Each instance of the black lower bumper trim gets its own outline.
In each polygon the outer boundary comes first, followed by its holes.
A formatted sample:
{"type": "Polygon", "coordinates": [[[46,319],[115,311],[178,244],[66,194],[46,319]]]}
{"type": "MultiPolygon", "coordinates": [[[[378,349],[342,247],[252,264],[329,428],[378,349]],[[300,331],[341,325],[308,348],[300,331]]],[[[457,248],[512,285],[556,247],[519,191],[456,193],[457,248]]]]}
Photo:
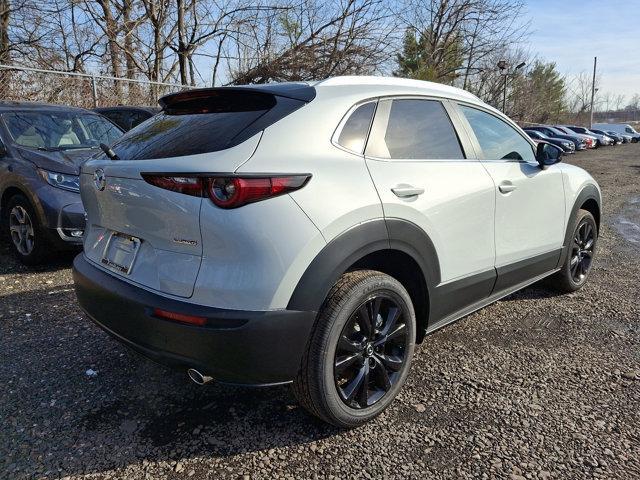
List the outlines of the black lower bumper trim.
{"type": "Polygon", "coordinates": [[[89,317],[105,330],[130,347],[157,362],[181,369],[195,368],[219,382],[236,384],[259,385],[289,382],[295,377],[315,319],[315,312],[283,310],[262,312],[229,310],[202,306],[158,295],[114,277],[91,264],[80,254],[74,259],[73,276],[79,304],[89,317]],[[192,326],[158,318],[151,315],[153,308],[208,318],[205,326],[192,326]]]}

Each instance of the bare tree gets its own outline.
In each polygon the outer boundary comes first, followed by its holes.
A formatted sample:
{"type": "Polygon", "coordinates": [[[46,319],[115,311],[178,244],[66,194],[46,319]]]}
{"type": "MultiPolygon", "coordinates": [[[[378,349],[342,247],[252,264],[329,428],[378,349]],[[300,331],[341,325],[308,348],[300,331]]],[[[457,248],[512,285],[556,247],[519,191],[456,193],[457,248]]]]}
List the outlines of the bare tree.
{"type": "Polygon", "coordinates": [[[9,49],[9,26],[11,10],[10,0],[0,0],[0,63],[4,64],[9,63],[10,54],[9,49]]]}
{"type": "Polygon", "coordinates": [[[237,67],[230,72],[233,83],[262,83],[270,81],[284,81],[318,79],[336,75],[355,74],[369,74],[380,70],[392,57],[391,46],[395,43],[391,12],[383,0],[304,0],[298,3],[292,2],[286,4],[286,11],[271,19],[264,29],[256,29],[251,25],[245,28],[248,38],[253,37],[250,43],[244,44],[239,35],[237,67]]]}
{"type": "Polygon", "coordinates": [[[496,70],[496,54],[512,50],[527,38],[528,30],[522,21],[524,8],[522,0],[405,0],[399,3],[397,15],[410,31],[416,32],[424,41],[419,45],[421,52],[418,68],[431,69],[433,80],[447,79],[448,83],[455,83],[466,89],[478,92],[494,81],[488,76],[488,70],[496,70]]]}

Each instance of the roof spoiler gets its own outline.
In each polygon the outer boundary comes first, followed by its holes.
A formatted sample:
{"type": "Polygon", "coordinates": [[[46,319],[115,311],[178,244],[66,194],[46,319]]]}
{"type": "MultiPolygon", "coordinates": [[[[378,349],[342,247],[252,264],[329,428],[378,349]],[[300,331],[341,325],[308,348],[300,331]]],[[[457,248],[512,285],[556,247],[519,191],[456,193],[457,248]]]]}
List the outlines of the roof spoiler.
{"type": "Polygon", "coordinates": [[[272,84],[226,87],[220,87],[193,89],[167,95],[160,98],[158,102],[164,111],[173,110],[180,106],[187,104],[193,104],[193,102],[204,101],[208,103],[217,99],[243,98],[248,101],[254,100],[258,103],[261,103],[260,99],[266,102],[266,97],[280,96],[306,102],[310,102],[315,98],[316,94],[315,88],[305,83],[274,83],[272,84]]]}

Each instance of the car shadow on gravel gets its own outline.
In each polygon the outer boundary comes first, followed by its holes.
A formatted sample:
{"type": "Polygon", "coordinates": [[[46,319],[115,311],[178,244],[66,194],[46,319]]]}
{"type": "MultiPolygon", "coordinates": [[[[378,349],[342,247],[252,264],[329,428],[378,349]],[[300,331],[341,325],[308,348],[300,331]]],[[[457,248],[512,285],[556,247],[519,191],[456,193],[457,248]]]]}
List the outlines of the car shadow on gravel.
{"type": "Polygon", "coordinates": [[[66,251],[56,252],[51,260],[42,265],[34,266],[27,266],[22,264],[14,257],[10,240],[6,235],[0,235],[0,257],[2,257],[2,262],[0,265],[0,275],[5,274],[36,273],[53,272],[65,269],[71,267],[74,258],[80,251],[80,249],[73,249],[66,251]]]}
{"type": "Polygon", "coordinates": [[[299,407],[288,386],[255,388],[215,385],[200,387],[188,380],[186,373],[165,368],[134,353],[99,329],[78,309],[72,288],[70,284],[48,289],[38,289],[0,296],[0,383],[5,386],[5,392],[0,398],[0,421],[9,428],[1,436],[0,452],[9,447],[9,461],[22,474],[51,478],[64,474],[95,473],[148,461],[171,463],[196,457],[215,458],[305,444],[338,434],[338,430],[320,422],[299,407]],[[20,453],[28,445],[28,454],[20,453]],[[10,365],[23,365],[19,370],[10,365]]]}
{"type": "Polygon", "coordinates": [[[501,300],[504,302],[517,301],[525,299],[532,299],[530,300],[539,299],[552,298],[564,295],[550,288],[545,284],[545,280],[543,280],[524,289],[511,294],[501,300]]]}

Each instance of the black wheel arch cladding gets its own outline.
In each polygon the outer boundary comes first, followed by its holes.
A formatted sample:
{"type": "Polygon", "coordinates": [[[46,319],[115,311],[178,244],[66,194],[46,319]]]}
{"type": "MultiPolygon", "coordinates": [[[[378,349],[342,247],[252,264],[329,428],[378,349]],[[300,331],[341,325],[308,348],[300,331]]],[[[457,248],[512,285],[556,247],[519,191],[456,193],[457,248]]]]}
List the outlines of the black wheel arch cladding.
{"type": "Polygon", "coordinates": [[[421,228],[411,222],[396,218],[379,218],[358,225],[344,232],[329,242],[309,265],[297,285],[289,301],[287,309],[294,310],[319,311],[330,289],[340,276],[359,260],[372,253],[385,250],[400,251],[411,257],[419,267],[424,278],[429,298],[436,285],[440,283],[440,265],[433,242],[421,228]]]}
{"type": "Polygon", "coordinates": [[[599,235],[601,214],[601,197],[599,192],[595,185],[591,184],[587,184],[580,192],[577,196],[571,211],[567,219],[567,224],[563,246],[564,246],[562,254],[558,262],[558,267],[562,265],[568,253],[568,248],[571,243],[573,232],[573,224],[579,210],[586,204],[593,204],[594,201],[597,206],[597,211],[592,213],[596,222],[599,235]]]}

